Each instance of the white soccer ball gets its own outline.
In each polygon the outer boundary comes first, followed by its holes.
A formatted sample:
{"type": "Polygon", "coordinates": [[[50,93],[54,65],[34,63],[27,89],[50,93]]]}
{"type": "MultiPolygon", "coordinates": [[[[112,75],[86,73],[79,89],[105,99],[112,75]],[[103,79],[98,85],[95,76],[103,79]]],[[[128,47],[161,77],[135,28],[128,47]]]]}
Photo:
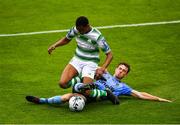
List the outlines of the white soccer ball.
{"type": "Polygon", "coordinates": [[[82,111],[85,105],[85,101],[83,97],[81,96],[72,96],[69,101],[69,109],[72,111],[82,111]]]}

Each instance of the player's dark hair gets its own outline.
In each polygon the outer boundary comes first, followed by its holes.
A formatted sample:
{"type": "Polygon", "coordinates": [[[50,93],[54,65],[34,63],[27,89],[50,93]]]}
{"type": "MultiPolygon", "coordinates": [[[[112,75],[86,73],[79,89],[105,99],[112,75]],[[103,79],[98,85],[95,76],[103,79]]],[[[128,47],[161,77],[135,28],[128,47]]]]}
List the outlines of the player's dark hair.
{"type": "Polygon", "coordinates": [[[124,62],[120,62],[117,67],[119,67],[119,65],[123,65],[127,67],[128,69],[127,73],[129,73],[131,68],[130,69],[130,65],[128,63],[124,62]]]}
{"type": "Polygon", "coordinates": [[[81,16],[77,18],[76,20],[76,24],[77,28],[79,26],[87,26],[89,23],[88,19],[86,18],[88,17],[82,16],[81,16]]]}

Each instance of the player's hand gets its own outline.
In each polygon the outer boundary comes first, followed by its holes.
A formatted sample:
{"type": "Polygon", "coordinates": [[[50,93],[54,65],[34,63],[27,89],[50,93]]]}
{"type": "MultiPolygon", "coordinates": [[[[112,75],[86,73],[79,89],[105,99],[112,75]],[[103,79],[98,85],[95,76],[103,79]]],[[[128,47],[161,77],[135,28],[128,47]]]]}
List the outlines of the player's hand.
{"type": "Polygon", "coordinates": [[[56,47],[53,45],[48,48],[48,53],[51,54],[53,50],[55,50],[56,47]]]}
{"type": "Polygon", "coordinates": [[[173,102],[170,100],[159,98],[159,101],[164,102],[173,102]]]}
{"type": "Polygon", "coordinates": [[[96,79],[100,79],[105,71],[106,71],[105,68],[101,67],[99,67],[96,69],[95,78],[96,79]]]}

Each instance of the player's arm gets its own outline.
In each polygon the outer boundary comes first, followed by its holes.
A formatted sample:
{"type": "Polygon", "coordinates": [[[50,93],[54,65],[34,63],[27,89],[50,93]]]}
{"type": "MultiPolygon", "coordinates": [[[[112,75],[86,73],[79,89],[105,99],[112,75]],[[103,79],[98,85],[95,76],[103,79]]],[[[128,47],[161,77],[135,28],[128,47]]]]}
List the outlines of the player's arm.
{"type": "Polygon", "coordinates": [[[111,51],[107,53],[106,54],[106,58],[102,66],[101,66],[96,69],[96,73],[95,78],[97,80],[101,78],[103,74],[104,73],[108,70],[107,69],[108,66],[111,62],[113,58],[112,52],[111,51]]]}
{"type": "Polygon", "coordinates": [[[107,53],[106,54],[106,58],[102,66],[100,67],[103,68],[104,72],[105,71],[107,67],[108,67],[111,62],[113,58],[112,52],[111,51],[107,53]]]}
{"type": "Polygon", "coordinates": [[[65,45],[69,43],[75,36],[77,31],[76,32],[75,27],[72,27],[68,32],[66,35],[67,36],[63,38],[58,41],[52,45],[48,48],[48,52],[50,55],[52,51],[57,47],[65,45]]]}
{"type": "Polygon", "coordinates": [[[111,50],[105,39],[106,38],[99,36],[102,37],[98,39],[100,39],[98,42],[98,44],[102,51],[106,54],[106,58],[103,64],[101,65],[103,66],[101,66],[96,70],[97,74],[102,75],[105,71],[107,67],[108,67],[111,62],[113,58],[113,55],[111,50]]]}
{"type": "Polygon", "coordinates": [[[134,90],[132,90],[131,94],[134,98],[135,97],[146,100],[158,101],[163,102],[172,102],[172,101],[158,97],[159,96],[155,96],[145,92],[141,92],[134,90]]]}
{"type": "Polygon", "coordinates": [[[48,48],[48,52],[50,55],[52,51],[56,48],[60,46],[62,46],[67,44],[71,41],[66,37],[63,38],[59,40],[48,48]]]}

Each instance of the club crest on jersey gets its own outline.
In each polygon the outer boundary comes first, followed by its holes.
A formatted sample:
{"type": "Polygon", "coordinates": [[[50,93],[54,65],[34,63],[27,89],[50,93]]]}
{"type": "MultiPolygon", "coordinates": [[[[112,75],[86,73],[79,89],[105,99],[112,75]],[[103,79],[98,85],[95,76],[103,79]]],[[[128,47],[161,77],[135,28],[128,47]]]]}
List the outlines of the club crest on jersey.
{"type": "Polygon", "coordinates": [[[91,39],[86,40],[90,43],[91,43],[91,39]]]}

